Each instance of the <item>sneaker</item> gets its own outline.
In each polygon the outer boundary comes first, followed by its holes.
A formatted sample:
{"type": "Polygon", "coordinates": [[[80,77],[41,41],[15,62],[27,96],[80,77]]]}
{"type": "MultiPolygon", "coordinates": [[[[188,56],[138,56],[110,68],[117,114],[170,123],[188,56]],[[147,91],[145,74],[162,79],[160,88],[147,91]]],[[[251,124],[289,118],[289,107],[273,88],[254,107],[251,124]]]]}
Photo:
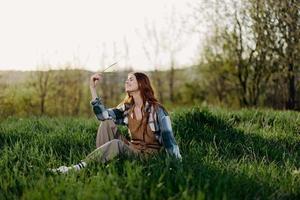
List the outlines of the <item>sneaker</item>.
{"type": "Polygon", "coordinates": [[[68,172],[71,168],[72,167],[63,166],[58,167],[60,168],[51,169],[49,170],[55,173],[59,173],[64,174],[68,172]]]}

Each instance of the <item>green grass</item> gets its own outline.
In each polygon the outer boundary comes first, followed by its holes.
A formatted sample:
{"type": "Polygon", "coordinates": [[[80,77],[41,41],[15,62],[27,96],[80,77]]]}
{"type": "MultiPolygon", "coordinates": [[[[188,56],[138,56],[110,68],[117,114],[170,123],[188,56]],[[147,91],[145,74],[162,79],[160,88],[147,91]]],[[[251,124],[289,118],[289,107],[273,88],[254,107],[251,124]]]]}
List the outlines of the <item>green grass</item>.
{"type": "MultiPolygon", "coordinates": [[[[136,160],[132,158],[121,157],[107,164],[94,163],[80,172],[72,172],[66,175],[56,175],[49,173],[45,169],[77,163],[95,148],[95,139],[99,122],[94,118],[90,119],[82,118],[29,118],[25,119],[9,118],[1,122],[0,129],[0,199],[300,199],[300,175],[291,173],[296,169],[300,168],[300,114],[295,112],[283,112],[267,110],[250,110],[230,111],[223,109],[195,107],[191,109],[178,109],[171,114],[175,136],[179,144],[183,157],[181,163],[162,154],[158,156],[142,160],[136,160]]],[[[124,135],[126,130],[122,128],[124,135]]]]}

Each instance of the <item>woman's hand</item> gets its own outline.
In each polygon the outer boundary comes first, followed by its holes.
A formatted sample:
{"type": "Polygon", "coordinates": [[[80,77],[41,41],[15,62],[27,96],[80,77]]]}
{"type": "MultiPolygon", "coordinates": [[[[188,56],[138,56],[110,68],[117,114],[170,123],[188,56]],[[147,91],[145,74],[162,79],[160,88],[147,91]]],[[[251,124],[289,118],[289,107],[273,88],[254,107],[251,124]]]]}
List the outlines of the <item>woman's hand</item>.
{"type": "Polygon", "coordinates": [[[103,78],[101,73],[97,73],[93,75],[90,77],[90,86],[91,88],[95,88],[98,82],[102,81],[103,78]]]}

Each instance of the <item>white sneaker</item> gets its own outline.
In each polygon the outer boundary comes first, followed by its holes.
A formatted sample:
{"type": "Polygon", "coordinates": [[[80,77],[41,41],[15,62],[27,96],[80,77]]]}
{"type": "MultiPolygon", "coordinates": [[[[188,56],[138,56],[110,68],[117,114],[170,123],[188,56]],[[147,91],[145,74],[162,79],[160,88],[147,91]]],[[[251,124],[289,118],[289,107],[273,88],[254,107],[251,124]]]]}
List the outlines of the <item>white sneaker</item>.
{"type": "Polygon", "coordinates": [[[65,166],[60,166],[60,167],[55,169],[51,169],[52,172],[65,174],[66,173],[71,169],[73,168],[65,166]]]}

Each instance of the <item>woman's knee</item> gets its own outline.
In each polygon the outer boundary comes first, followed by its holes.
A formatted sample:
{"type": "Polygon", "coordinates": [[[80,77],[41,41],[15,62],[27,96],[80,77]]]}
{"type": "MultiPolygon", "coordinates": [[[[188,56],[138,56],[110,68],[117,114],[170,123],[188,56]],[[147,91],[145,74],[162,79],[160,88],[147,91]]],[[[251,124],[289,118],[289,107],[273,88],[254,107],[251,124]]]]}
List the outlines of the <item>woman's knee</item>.
{"type": "Polygon", "coordinates": [[[113,120],[104,120],[106,121],[101,121],[100,125],[98,126],[101,127],[109,127],[113,128],[117,126],[116,125],[113,120]]]}
{"type": "Polygon", "coordinates": [[[124,141],[122,141],[119,139],[114,139],[109,142],[114,146],[121,146],[123,142],[124,141]]]}
{"type": "Polygon", "coordinates": [[[114,139],[109,142],[111,147],[112,148],[118,150],[119,152],[123,152],[124,147],[125,143],[121,140],[119,139],[114,139]]]}

